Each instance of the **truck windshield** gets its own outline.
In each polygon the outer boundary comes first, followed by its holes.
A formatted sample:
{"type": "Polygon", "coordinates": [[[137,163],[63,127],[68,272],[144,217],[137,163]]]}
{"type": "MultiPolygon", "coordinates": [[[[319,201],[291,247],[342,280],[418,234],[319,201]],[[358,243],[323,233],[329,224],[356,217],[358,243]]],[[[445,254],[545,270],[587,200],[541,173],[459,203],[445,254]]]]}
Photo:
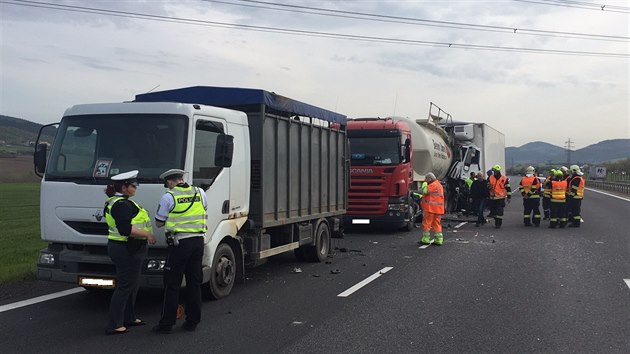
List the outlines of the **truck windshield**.
{"type": "Polygon", "coordinates": [[[396,165],[400,163],[401,157],[401,144],[399,136],[393,136],[389,137],[361,137],[349,138],[351,155],[351,164],[356,166],[377,165],[396,165]]]}
{"type": "Polygon", "coordinates": [[[184,169],[184,159],[186,148],[188,120],[187,116],[159,114],[108,114],[106,115],[85,115],[64,117],[61,122],[51,151],[46,172],[46,179],[54,181],[71,181],[79,183],[107,184],[110,176],[131,170],[139,170],[138,178],[140,182],[151,182],[160,183],[159,175],[166,170],[172,168],[184,169]]]}

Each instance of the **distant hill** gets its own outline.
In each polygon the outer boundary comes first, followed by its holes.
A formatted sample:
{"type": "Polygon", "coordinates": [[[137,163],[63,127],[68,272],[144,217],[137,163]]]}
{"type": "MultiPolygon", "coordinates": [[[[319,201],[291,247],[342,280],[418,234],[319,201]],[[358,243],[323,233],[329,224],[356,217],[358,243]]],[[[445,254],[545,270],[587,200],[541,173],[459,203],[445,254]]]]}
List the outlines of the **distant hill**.
{"type": "MultiPolygon", "coordinates": [[[[42,125],[22,119],[3,115],[0,115],[0,157],[13,157],[28,154],[32,154],[34,148],[33,144],[36,139],[42,125]]],[[[42,137],[43,141],[51,142],[54,136],[46,135],[42,137]]]]}
{"type": "MultiPolygon", "coordinates": [[[[519,165],[536,165],[557,164],[566,164],[568,158],[566,149],[550,144],[543,142],[533,142],[517,147],[507,147],[505,151],[506,165],[510,166],[519,165]]],[[[580,149],[571,151],[571,162],[576,164],[601,163],[626,158],[630,158],[630,139],[613,139],[603,141],[580,149]]]]}

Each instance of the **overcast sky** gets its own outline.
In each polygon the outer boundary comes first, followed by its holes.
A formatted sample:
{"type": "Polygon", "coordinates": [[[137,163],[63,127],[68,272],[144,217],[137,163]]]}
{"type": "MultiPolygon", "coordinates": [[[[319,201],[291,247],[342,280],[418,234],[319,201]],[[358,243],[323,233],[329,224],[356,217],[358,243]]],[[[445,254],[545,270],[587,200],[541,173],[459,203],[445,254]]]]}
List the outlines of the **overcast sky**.
{"type": "Polygon", "coordinates": [[[520,146],[531,141],[542,141],[564,147],[569,137],[575,150],[606,139],[630,138],[629,97],[629,49],[630,5],[626,0],[596,2],[607,5],[603,11],[592,6],[592,0],[468,1],[365,0],[343,1],[274,1],[289,6],[271,6],[270,2],[153,0],[29,1],[4,0],[0,7],[1,78],[0,113],[41,123],[58,122],[66,108],[75,104],[128,101],[143,92],[199,85],[260,88],[353,117],[404,116],[426,119],[430,102],[434,102],[458,120],[486,123],[505,134],[506,146],[520,146]],[[119,16],[71,11],[78,7],[116,11],[119,16]],[[560,51],[566,54],[543,54],[501,50],[509,47],[531,50],[560,51]],[[312,36],[314,32],[357,37],[353,40],[312,36]],[[573,52],[612,53],[616,56],[578,55],[573,52]],[[290,34],[270,33],[269,28],[294,31],[290,34]],[[489,46],[487,51],[460,47],[465,46],[489,46]],[[54,9],[44,3],[74,6],[54,9]],[[130,18],[129,12],[144,18],[130,18]],[[388,43],[382,40],[407,42],[388,43]]]}

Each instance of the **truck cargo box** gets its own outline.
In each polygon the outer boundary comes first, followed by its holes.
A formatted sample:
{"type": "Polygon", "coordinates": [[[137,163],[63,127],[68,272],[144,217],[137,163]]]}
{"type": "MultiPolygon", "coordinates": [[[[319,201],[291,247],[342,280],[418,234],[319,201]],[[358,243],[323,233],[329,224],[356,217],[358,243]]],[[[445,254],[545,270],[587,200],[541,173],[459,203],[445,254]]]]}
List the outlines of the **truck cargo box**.
{"type": "Polygon", "coordinates": [[[346,132],[346,116],[278,95],[272,92],[256,89],[212,87],[199,86],[137,95],[135,102],[174,102],[209,105],[241,111],[247,114],[250,134],[251,168],[250,219],[258,229],[306,221],[345,213],[347,206],[347,191],[349,183],[349,151],[346,132]]]}

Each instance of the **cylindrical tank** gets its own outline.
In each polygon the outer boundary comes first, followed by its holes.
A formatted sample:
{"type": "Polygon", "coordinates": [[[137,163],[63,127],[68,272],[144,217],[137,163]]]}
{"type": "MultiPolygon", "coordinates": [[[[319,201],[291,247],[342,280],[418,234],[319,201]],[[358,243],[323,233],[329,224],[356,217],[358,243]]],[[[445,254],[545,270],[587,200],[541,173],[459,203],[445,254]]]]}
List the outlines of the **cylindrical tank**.
{"type": "Polygon", "coordinates": [[[395,117],[392,119],[407,121],[411,129],[412,141],[412,154],[414,175],[413,181],[423,181],[427,173],[432,172],[435,174],[437,179],[443,179],[447,174],[453,160],[453,153],[448,143],[448,137],[445,131],[440,127],[429,121],[423,119],[415,120],[405,117],[395,117]]]}

